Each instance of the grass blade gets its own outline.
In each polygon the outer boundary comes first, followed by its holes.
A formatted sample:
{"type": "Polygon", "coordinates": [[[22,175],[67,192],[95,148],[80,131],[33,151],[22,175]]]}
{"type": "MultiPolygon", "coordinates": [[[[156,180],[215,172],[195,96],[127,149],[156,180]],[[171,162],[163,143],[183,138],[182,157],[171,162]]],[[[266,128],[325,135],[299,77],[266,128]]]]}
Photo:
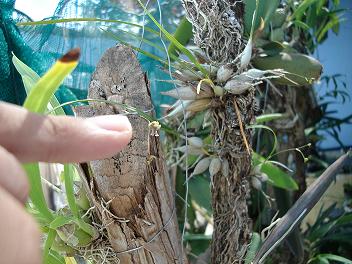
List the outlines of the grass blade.
{"type": "Polygon", "coordinates": [[[153,22],[161,31],[170,42],[175,45],[177,49],[189,58],[190,60],[198,69],[200,71],[206,76],[209,78],[208,73],[201,65],[190,51],[184,46],[173,36],[166,30],[159,23],[153,16],[146,8],[140,0],[137,0],[138,2],[144,10],[145,12],[153,22]]]}
{"type": "MultiPolygon", "coordinates": [[[[21,22],[16,25],[19,26],[30,26],[45,25],[58,24],[62,23],[83,22],[97,22],[114,23],[127,25],[136,27],[140,28],[144,27],[141,25],[121,20],[108,19],[90,18],[65,18],[63,19],[57,19],[47,20],[28,22],[21,22]]],[[[156,31],[149,27],[144,26],[145,30],[156,35],[160,34],[156,31]]]]}

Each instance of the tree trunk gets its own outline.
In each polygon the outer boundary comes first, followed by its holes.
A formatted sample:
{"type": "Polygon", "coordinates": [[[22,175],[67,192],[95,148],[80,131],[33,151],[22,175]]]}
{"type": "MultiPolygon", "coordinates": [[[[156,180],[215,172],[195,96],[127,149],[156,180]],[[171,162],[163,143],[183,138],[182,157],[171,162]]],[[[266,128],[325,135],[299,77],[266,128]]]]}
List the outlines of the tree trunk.
{"type": "MultiPolygon", "coordinates": [[[[240,95],[226,94],[216,102],[216,106],[212,108],[212,133],[215,151],[222,162],[229,164],[228,168],[214,175],[212,181],[212,202],[214,221],[214,229],[212,243],[212,255],[211,259],[213,264],[242,263],[244,259],[250,236],[251,231],[246,200],[249,192],[248,180],[251,166],[251,154],[245,143],[244,136],[249,143],[251,134],[247,126],[253,123],[255,116],[255,110],[254,89],[252,88],[240,95]]],[[[192,24],[196,43],[205,53],[211,62],[220,67],[225,65],[233,69],[235,75],[240,73],[246,69],[240,68],[238,58],[245,46],[242,38],[243,32],[244,1],[222,0],[183,0],[187,16],[192,24]]]]}
{"type": "Polygon", "coordinates": [[[214,218],[214,228],[212,248],[212,263],[241,263],[244,258],[249,241],[251,232],[246,199],[249,193],[248,178],[250,173],[251,163],[251,158],[244,144],[239,125],[239,121],[235,112],[234,105],[236,99],[240,111],[247,141],[250,142],[250,132],[244,127],[252,122],[255,116],[253,108],[254,100],[254,91],[250,91],[248,94],[236,97],[227,95],[224,99],[224,107],[216,109],[213,113],[213,136],[217,146],[220,150],[219,156],[223,162],[227,160],[229,164],[229,175],[225,172],[221,172],[213,177],[212,194],[212,203],[214,218]]]}
{"type": "MultiPolygon", "coordinates": [[[[135,263],[150,264],[187,263],[183,253],[176,217],[173,192],[161,149],[159,140],[157,123],[148,124],[148,122],[135,113],[128,116],[133,128],[133,137],[128,147],[112,158],[81,164],[85,174],[88,192],[91,202],[95,207],[95,216],[99,220],[103,231],[100,239],[105,240],[105,250],[110,249],[111,263],[135,263]]],[[[152,114],[152,106],[147,78],[143,72],[135,55],[130,48],[123,46],[118,46],[108,50],[99,63],[90,83],[88,99],[112,100],[117,103],[132,106],[152,114]]],[[[105,103],[91,102],[89,106],[78,107],[74,110],[80,116],[87,117],[100,115],[124,113],[123,107],[119,105],[109,105],[105,103]]]]}

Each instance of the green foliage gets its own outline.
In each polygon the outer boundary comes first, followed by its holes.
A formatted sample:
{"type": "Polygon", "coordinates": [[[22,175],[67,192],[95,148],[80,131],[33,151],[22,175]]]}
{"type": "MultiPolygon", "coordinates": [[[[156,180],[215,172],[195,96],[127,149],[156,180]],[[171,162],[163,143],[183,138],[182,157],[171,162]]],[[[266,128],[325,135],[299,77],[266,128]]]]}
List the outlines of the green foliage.
{"type": "Polygon", "coordinates": [[[160,25],[160,24],[152,15],[146,8],[140,0],[137,0],[138,2],[142,7],[146,13],[153,22],[160,30],[169,41],[181,52],[188,57],[190,61],[194,64],[196,68],[206,76],[208,76],[208,72],[204,69],[192,53],[173,36],[160,25]]]}
{"type": "Polygon", "coordinates": [[[44,221],[49,222],[53,220],[53,216],[46,203],[43,192],[40,175],[39,167],[38,163],[33,163],[35,164],[26,164],[25,163],[24,168],[28,176],[30,187],[30,192],[29,196],[33,204],[38,211],[40,215],[40,216],[44,221]]]}
{"type": "Polygon", "coordinates": [[[314,81],[318,80],[321,74],[322,70],[322,66],[319,61],[309,56],[297,53],[290,53],[282,52],[278,54],[273,56],[257,57],[253,59],[253,65],[257,68],[263,70],[283,69],[287,72],[289,72],[283,77],[272,81],[278,84],[297,86],[311,85],[314,81]]]}
{"type": "Polygon", "coordinates": [[[211,205],[211,194],[210,190],[209,181],[200,175],[198,175],[189,180],[189,191],[191,195],[193,200],[200,206],[204,208],[209,212],[213,211],[212,210],[211,205]]]}
{"type": "MultiPolygon", "coordinates": [[[[72,62],[58,61],[41,79],[37,74],[14,55],[13,58],[13,63],[23,79],[28,95],[23,106],[33,112],[44,113],[48,108],[57,114],[64,114],[63,111],[54,95],[54,94],[66,76],[76,67],[77,63],[74,59],[72,62]]],[[[47,230],[48,234],[45,243],[43,253],[43,259],[44,263],[48,263],[61,264],[65,262],[64,258],[51,249],[56,238],[57,234],[56,229],[65,224],[69,223],[68,219],[61,216],[56,216],[48,207],[45,200],[42,187],[38,162],[32,164],[25,164],[24,167],[28,176],[30,184],[30,198],[35,210],[37,210],[43,230],[47,230]]],[[[70,186],[68,185],[65,187],[69,190],[68,195],[71,205],[73,193],[69,191],[73,191],[73,182],[69,182],[70,186]]],[[[80,218],[77,222],[83,222],[80,218]]],[[[85,223],[80,224],[85,227],[86,227],[85,223]]],[[[78,213],[76,209],[75,213],[78,213]]]]}
{"type": "Polygon", "coordinates": [[[258,124],[272,121],[284,118],[285,116],[282,114],[278,113],[275,113],[271,114],[264,114],[260,116],[257,116],[256,119],[256,123],[258,124]]]}
{"type": "MultiPolygon", "coordinates": [[[[267,26],[271,19],[275,11],[279,5],[280,4],[280,0],[269,1],[263,0],[259,0],[258,7],[258,12],[255,18],[255,21],[253,29],[255,31],[260,25],[260,20],[263,19],[265,23],[266,27],[267,26]]],[[[245,31],[248,35],[251,31],[252,27],[252,21],[253,15],[256,9],[256,0],[246,0],[245,3],[245,17],[244,19],[245,31]]]]}
{"type": "Polygon", "coordinates": [[[253,153],[253,158],[252,156],[253,164],[254,166],[258,166],[259,164],[261,172],[266,174],[267,175],[269,179],[268,184],[270,184],[276,187],[282,188],[288,190],[298,190],[298,186],[294,179],[292,177],[276,166],[268,161],[263,157],[256,153],[253,153]]]}
{"type": "MultiPolygon", "coordinates": [[[[27,95],[28,94],[30,93],[32,89],[40,79],[40,76],[34,71],[20,60],[13,53],[12,61],[16,69],[21,76],[24,85],[26,90],[27,95]]],[[[52,109],[56,107],[55,114],[56,115],[65,115],[65,113],[61,107],[58,107],[60,104],[56,98],[53,94],[48,104],[48,109],[52,109]]]]}
{"type": "Polygon", "coordinates": [[[352,244],[351,240],[352,232],[352,213],[348,210],[348,204],[350,200],[346,195],[346,200],[343,206],[338,206],[336,203],[332,205],[324,210],[321,209],[314,224],[308,227],[304,234],[307,241],[307,250],[310,254],[310,259],[308,263],[319,263],[319,261],[335,261],[345,263],[351,263],[351,261],[345,258],[352,258],[350,250],[352,244]]]}
{"type": "Polygon", "coordinates": [[[254,232],[253,234],[252,232],[252,236],[249,248],[246,254],[245,263],[246,264],[251,264],[255,256],[255,255],[259,248],[261,243],[261,239],[259,234],[254,232]]]}
{"type": "MultiPolygon", "coordinates": [[[[186,46],[192,37],[193,36],[192,29],[192,24],[184,17],[181,21],[174,34],[174,38],[178,41],[183,45],[186,46]]],[[[171,55],[178,56],[179,51],[174,43],[169,44],[168,53],[171,57],[171,55]]]]}
{"type": "Polygon", "coordinates": [[[280,220],[265,240],[255,256],[253,263],[255,264],[260,263],[269,255],[271,251],[281,243],[297,226],[324,194],[336,175],[352,157],[351,152],[348,152],[342,156],[326,169],[322,175],[310,186],[307,189],[280,220]]]}
{"type": "Polygon", "coordinates": [[[66,76],[70,74],[78,64],[76,60],[68,62],[57,61],[54,65],[42,78],[37,81],[31,90],[26,99],[23,106],[27,109],[32,112],[40,113],[44,113],[47,108],[48,104],[56,91],[62,83],[66,76]]]}

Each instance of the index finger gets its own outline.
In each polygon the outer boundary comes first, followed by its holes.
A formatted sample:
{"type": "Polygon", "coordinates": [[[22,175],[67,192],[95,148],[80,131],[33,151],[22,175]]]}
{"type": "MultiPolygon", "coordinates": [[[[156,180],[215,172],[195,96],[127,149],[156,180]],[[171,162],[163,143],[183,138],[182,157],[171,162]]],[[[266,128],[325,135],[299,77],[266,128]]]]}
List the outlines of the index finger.
{"type": "Polygon", "coordinates": [[[132,135],[132,130],[131,125],[126,116],[114,115],[102,116],[85,119],[63,116],[48,116],[40,115],[29,112],[23,108],[4,103],[0,103],[0,145],[1,145],[23,162],[43,161],[50,162],[82,162],[90,160],[102,159],[113,156],[128,144],[132,135]]]}

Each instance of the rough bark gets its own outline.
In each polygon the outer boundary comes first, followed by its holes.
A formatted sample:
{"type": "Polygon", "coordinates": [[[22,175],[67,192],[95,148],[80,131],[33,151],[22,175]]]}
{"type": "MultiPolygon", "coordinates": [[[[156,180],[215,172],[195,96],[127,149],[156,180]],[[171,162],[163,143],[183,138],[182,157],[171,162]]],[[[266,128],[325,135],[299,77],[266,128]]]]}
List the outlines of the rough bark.
{"type": "Polygon", "coordinates": [[[224,97],[224,106],[213,111],[213,136],[216,145],[220,150],[219,155],[222,160],[228,160],[229,164],[229,173],[227,177],[221,172],[214,176],[212,188],[212,201],[214,220],[214,228],[212,248],[212,263],[242,263],[249,243],[251,230],[247,204],[247,197],[249,193],[248,178],[250,173],[251,163],[251,158],[246,149],[240,129],[240,122],[244,123],[243,124],[247,141],[250,142],[251,133],[246,128],[246,124],[251,124],[254,120],[255,116],[254,97],[254,91],[250,90],[247,94],[236,97],[231,95],[224,97]],[[241,121],[238,120],[234,106],[235,100],[241,114],[241,121]]]}
{"type": "MultiPolygon", "coordinates": [[[[218,100],[212,109],[212,132],[214,147],[220,159],[229,163],[229,172],[223,171],[214,175],[212,182],[212,202],[214,222],[214,229],[212,241],[211,257],[212,263],[217,264],[243,263],[244,258],[250,238],[251,231],[247,205],[247,198],[249,191],[248,181],[251,165],[251,155],[245,145],[244,136],[250,142],[251,132],[247,129],[248,125],[253,123],[256,114],[253,88],[240,95],[227,94],[218,100]]],[[[242,37],[243,29],[244,1],[222,0],[183,0],[188,18],[192,24],[196,43],[205,53],[212,63],[219,66],[226,65],[233,68],[236,74],[240,74],[244,69],[239,67],[239,62],[235,60],[243,50],[245,45],[242,37]]]]}
{"type": "MultiPolygon", "coordinates": [[[[157,132],[153,127],[148,126],[148,122],[137,114],[130,114],[129,118],[133,128],[133,137],[128,147],[112,158],[90,162],[82,165],[87,178],[89,196],[95,207],[95,213],[106,230],[108,240],[119,259],[115,263],[149,263],[157,264],[166,263],[183,263],[187,262],[184,257],[175,212],[174,198],[170,181],[163,157],[157,132]]],[[[108,50],[103,56],[97,67],[90,84],[88,98],[93,99],[105,99],[132,106],[152,114],[152,106],[147,79],[134,53],[130,48],[123,46],[118,46],[108,50]]],[[[101,115],[123,113],[123,107],[104,103],[91,102],[89,106],[78,107],[74,110],[80,116],[87,117],[101,115]]]]}

